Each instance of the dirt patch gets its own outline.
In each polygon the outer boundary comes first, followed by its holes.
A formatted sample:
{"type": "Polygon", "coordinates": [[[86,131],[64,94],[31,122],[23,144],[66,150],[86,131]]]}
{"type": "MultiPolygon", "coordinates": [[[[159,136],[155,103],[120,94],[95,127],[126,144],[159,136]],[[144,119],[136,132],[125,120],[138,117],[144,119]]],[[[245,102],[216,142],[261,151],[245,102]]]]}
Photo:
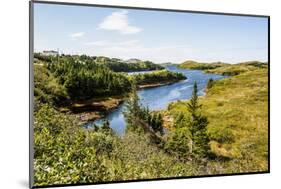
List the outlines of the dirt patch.
{"type": "Polygon", "coordinates": [[[85,100],[81,100],[75,101],[73,102],[69,105],[65,107],[61,107],[60,110],[62,112],[69,112],[76,115],[75,116],[82,122],[93,121],[102,117],[107,113],[112,110],[116,108],[124,101],[124,97],[122,96],[113,96],[109,97],[94,97],[90,99],[85,100]]]}

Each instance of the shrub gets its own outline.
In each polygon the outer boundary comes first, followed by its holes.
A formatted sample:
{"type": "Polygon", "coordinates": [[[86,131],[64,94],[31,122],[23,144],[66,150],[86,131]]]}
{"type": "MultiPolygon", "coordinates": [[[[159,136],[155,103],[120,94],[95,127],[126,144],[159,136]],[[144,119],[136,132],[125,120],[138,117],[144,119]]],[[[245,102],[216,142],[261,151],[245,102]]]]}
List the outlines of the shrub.
{"type": "Polygon", "coordinates": [[[215,126],[217,127],[214,127],[210,129],[209,130],[210,139],[213,140],[214,140],[220,143],[233,143],[235,140],[234,134],[232,132],[231,128],[227,127],[215,126]]]}

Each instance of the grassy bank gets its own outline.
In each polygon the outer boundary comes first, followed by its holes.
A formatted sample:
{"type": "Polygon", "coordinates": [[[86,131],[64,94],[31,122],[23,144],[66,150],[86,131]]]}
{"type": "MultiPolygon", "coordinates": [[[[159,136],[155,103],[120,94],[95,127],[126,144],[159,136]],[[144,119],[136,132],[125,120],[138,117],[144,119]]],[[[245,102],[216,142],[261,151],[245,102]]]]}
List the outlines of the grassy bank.
{"type": "MultiPolygon", "coordinates": [[[[211,139],[210,143],[212,151],[216,156],[228,159],[219,163],[213,162],[213,167],[218,167],[224,172],[243,172],[264,171],[268,170],[268,97],[268,72],[267,68],[262,67],[250,69],[251,65],[244,65],[242,69],[249,69],[235,76],[214,82],[213,86],[208,90],[205,96],[199,99],[203,106],[202,113],[207,116],[209,121],[208,132],[211,139]]],[[[188,114],[185,101],[170,104],[168,112],[175,119],[181,114],[186,115],[188,114]]],[[[218,68],[211,71],[218,73],[222,68],[218,68]]],[[[232,68],[241,67],[241,65],[231,66],[232,68]]]]}
{"type": "Polygon", "coordinates": [[[232,64],[226,65],[213,69],[209,69],[204,72],[208,73],[212,73],[226,75],[231,76],[238,75],[242,73],[248,72],[249,71],[253,71],[258,69],[267,68],[267,63],[255,61],[251,61],[249,62],[244,62],[236,64],[232,64]]]}

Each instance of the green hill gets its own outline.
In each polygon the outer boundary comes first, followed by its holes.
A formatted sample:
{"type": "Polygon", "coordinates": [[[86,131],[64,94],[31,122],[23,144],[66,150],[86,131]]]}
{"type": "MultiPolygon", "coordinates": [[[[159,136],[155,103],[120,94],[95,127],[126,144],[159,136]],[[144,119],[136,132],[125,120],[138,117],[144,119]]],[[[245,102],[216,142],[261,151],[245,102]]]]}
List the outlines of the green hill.
{"type": "Polygon", "coordinates": [[[251,71],[262,68],[266,68],[267,67],[267,63],[262,62],[258,61],[253,61],[243,62],[235,64],[231,64],[219,62],[207,63],[200,63],[195,61],[189,60],[178,65],[179,68],[188,69],[199,70],[203,70],[207,73],[212,73],[225,75],[232,76],[249,71],[251,71]]]}
{"type": "MultiPolygon", "coordinates": [[[[235,76],[221,80],[214,81],[212,87],[208,89],[205,96],[200,98],[200,103],[202,103],[202,113],[207,116],[209,121],[208,132],[211,138],[211,147],[212,151],[216,156],[229,159],[227,161],[213,162],[213,166],[221,170],[222,173],[234,172],[236,173],[241,172],[268,171],[268,71],[267,67],[254,69],[249,67],[254,65],[241,64],[239,65],[230,65],[227,69],[241,68],[246,69],[235,76]]],[[[170,104],[168,112],[175,120],[179,114],[186,115],[188,114],[186,107],[186,101],[182,101],[170,104]]],[[[220,71],[223,67],[216,69],[220,71]]]]}
{"type": "Polygon", "coordinates": [[[224,66],[228,65],[228,64],[220,62],[208,63],[200,63],[195,61],[189,60],[188,60],[184,62],[177,66],[180,68],[187,69],[195,69],[202,70],[213,69],[224,66]]]}

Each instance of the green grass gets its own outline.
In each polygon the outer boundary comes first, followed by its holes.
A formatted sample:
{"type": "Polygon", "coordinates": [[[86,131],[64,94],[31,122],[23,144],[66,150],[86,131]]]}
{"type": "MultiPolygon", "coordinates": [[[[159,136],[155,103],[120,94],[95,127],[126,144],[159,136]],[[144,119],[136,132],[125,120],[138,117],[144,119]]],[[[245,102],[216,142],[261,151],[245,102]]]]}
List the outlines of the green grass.
{"type": "MultiPolygon", "coordinates": [[[[203,104],[202,113],[207,116],[209,121],[208,132],[212,140],[210,144],[212,150],[217,156],[229,159],[229,161],[219,163],[224,173],[231,171],[243,172],[264,171],[268,170],[268,84],[268,72],[267,68],[254,68],[235,76],[214,82],[214,85],[207,92],[205,96],[200,98],[200,102],[203,104]]],[[[181,113],[187,114],[186,102],[175,102],[169,106],[169,112],[174,118],[181,113]]],[[[217,163],[213,162],[213,167],[218,166],[217,163]]]]}
{"type": "Polygon", "coordinates": [[[242,73],[244,73],[250,71],[256,70],[258,69],[267,68],[267,64],[265,63],[254,61],[250,61],[252,62],[245,62],[237,64],[229,65],[225,65],[214,69],[210,69],[205,71],[207,73],[213,73],[225,75],[231,76],[238,75],[242,73]]]}

